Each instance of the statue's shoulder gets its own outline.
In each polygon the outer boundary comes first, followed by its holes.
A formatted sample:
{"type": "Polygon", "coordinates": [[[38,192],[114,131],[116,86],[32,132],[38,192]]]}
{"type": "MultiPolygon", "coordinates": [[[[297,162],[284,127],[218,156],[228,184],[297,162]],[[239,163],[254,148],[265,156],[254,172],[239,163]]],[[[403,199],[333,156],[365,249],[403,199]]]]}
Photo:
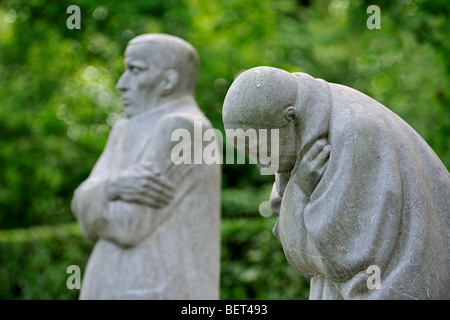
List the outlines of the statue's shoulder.
{"type": "Polygon", "coordinates": [[[388,131],[387,123],[397,123],[398,121],[391,122],[395,116],[389,109],[377,101],[362,92],[350,87],[338,84],[329,83],[333,99],[333,108],[331,120],[331,127],[335,129],[335,134],[339,133],[347,139],[348,136],[373,137],[378,137],[388,131]]]}
{"type": "Polygon", "coordinates": [[[182,128],[187,128],[185,129],[193,128],[196,124],[201,123],[203,128],[207,128],[211,127],[210,121],[208,119],[196,104],[187,105],[181,106],[174,111],[167,114],[159,121],[159,124],[169,127],[182,128]]]}
{"type": "Polygon", "coordinates": [[[128,119],[124,117],[119,119],[118,119],[114,124],[112,128],[114,130],[120,131],[124,129],[128,120],[128,119]]]}
{"type": "Polygon", "coordinates": [[[121,118],[114,123],[110,132],[108,140],[113,141],[117,140],[122,135],[125,130],[126,126],[128,120],[125,118],[121,118]]]}

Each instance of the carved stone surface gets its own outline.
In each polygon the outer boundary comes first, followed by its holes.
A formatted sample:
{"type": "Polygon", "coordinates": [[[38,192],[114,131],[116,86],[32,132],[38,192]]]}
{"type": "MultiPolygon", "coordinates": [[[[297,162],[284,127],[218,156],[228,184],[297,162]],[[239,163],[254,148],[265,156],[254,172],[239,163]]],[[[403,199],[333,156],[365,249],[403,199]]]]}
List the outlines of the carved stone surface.
{"type": "Polygon", "coordinates": [[[450,299],[450,173],[423,139],[405,122],[386,107],[361,92],[345,86],[314,78],[304,73],[291,73],[272,67],[257,67],[242,73],[229,88],[223,107],[223,120],[226,129],[254,129],[279,128],[279,162],[272,167],[276,170],[275,181],[271,196],[271,206],[277,217],[274,233],[281,243],[287,260],[297,272],[311,278],[310,299],[450,299]]]}
{"type": "Polygon", "coordinates": [[[72,209],[85,236],[96,243],[84,274],[80,299],[219,299],[220,237],[220,195],[221,181],[219,165],[189,164],[175,165],[171,160],[171,150],[178,143],[171,140],[172,131],[182,128],[193,134],[194,123],[201,123],[203,130],[211,128],[211,124],[199,109],[193,96],[198,68],[198,58],[196,50],[184,40],[164,34],[145,34],[132,39],[126,48],[125,57],[126,70],[116,86],[122,93],[126,117],[115,124],[102,154],[89,176],[76,190],[72,203],[72,209]]]}

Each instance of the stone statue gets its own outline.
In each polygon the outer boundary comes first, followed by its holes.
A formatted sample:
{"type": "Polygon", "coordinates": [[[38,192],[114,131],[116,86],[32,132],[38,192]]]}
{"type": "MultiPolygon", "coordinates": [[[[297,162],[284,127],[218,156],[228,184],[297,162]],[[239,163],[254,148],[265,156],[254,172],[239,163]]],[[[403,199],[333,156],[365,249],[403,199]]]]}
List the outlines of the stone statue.
{"type": "MultiPolygon", "coordinates": [[[[176,37],[162,34],[144,34],[136,37],[129,42],[125,52],[126,69],[116,86],[122,93],[126,118],[119,120],[113,127],[104,150],[88,178],[76,189],[72,202],[72,209],[84,235],[96,243],[84,274],[80,299],[219,299],[220,239],[220,205],[221,173],[219,165],[191,164],[174,164],[171,160],[171,150],[177,142],[171,141],[172,131],[183,128],[193,133],[195,123],[202,123],[202,130],[206,130],[212,126],[198,107],[194,98],[194,92],[199,62],[196,50],[188,43],[176,37]]],[[[199,145],[191,148],[204,148],[199,145]]]]}
{"type": "MultiPolygon", "coordinates": [[[[287,260],[297,272],[311,278],[310,299],[450,299],[450,173],[428,145],[408,124],[387,108],[364,94],[349,87],[316,79],[305,73],[290,73],[273,67],[257,67],[244,72],[232,84],[225,98],[223,109],[223,120],[226,129],[242,129],[241,131],[275,128],[279,129],[278,162],[269,165],[276,173],[270,201],[277,220],[273,233],[280,240],[287,260]],[[375,271],[379,273],[379,282],[375,287],[376,282],[375,271]]],[[[265,170],[258,159],[253,159],[260,169],[265,170]]]]}

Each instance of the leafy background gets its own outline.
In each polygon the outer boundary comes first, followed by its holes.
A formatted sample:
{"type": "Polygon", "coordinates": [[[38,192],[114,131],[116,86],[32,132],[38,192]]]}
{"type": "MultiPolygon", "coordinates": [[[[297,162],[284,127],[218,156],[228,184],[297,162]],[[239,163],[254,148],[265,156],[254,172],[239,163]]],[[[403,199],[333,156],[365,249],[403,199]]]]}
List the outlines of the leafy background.
{"type": "MultiPolygon", "coordinates": [[[[122,108],[115,85],[123,69],[123,52],[128,41],[137,34],[159,32],[173,34],[187,40],[197,48],[201,58],[201,68],[195,97],[201,108],[216,128],[222,130],[221,109],[227,89],[241,71],[260,65],[276,66],[292,72],[301,71],[326,80],[350,86],[380,101],[403,118],[425,139],[448,168],[450,164],[449,45],[448,41],[450,2],[443,0],[432,1],[412,0],[390,1],[336,0],[300,1],[238,0],[216,1],[183,0],[92,1],[2,0],[0,7],[0,299],[76,299],[79,291],[66,289],[66,267],[76,263],[83,270],[92,247],[82,236],[70,211],[72,192],[88,175],[103,148],[112,125],[121,116],[122,108]],[[81,30],[68,30],[66,8],[73,3],[81,8],[81,30]],[[381,30],[368,30],[366,8],[374,3],[381,8],[381,30]]],[[[309,281],[295,273],[286,262],[280,245],[271,233],[274,217],[262,218],[258,213],[258,204],[268,199],[273,176],[261,176],[253,165],[224,165],[222,201],[222,258],[221,299],[307,299],[309,281]]]]}

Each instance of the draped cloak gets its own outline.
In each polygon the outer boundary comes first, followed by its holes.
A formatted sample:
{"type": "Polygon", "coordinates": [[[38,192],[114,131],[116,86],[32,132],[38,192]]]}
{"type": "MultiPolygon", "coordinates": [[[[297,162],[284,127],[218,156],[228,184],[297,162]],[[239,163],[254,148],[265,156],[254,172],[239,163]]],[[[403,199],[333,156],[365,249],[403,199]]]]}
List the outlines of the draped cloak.
{"type": "MultiPolygon", "coordinates": [[[[185,129],[193,136],[195,122],[201,122],[203,131],[212,126],[202,113],[192,97],[185,97],[128,119],[119,120],[113,127],[104,150],[88,178],[76,189],[72,203],[72,209],[85,236],[96,243],[84,273],[80,299],[219,299],[220,237],[220,165],[187,164],[174,165],[171,160],[171,150],[177,142],[171,141],[171,136],[175,129],[185,129]],[[121,200],[109,201],[107,197],[107,185],[111,179],[131,166],[145,162],[161,172],[176,184],[175,196],[168,205],[160,209],[121,200]]],[[[203,147],[201,143],[194,148],[203,147]]]]}
{"type": "Polygon", "coordinates": [[[318,138],[327,138],[331,148],[326,170],[317,187],[308,198],[296,182],[296,172],[294,168],[282,194],[280,213],[274,231],[281,242],[288,261],[296,271],[311,278],[310,299],[450,299],[450,174],[441,161],[423,139],[403,120],[380,103],[360,92],[348,87],[323,81],[302,73],[296,73],[299,83],[298,101],[304,130],[300,143],[300,159],[318,138]],[[379,267],[379,288],[374,288],[367,284],[373,272],[370,266],[379,267]]]}

